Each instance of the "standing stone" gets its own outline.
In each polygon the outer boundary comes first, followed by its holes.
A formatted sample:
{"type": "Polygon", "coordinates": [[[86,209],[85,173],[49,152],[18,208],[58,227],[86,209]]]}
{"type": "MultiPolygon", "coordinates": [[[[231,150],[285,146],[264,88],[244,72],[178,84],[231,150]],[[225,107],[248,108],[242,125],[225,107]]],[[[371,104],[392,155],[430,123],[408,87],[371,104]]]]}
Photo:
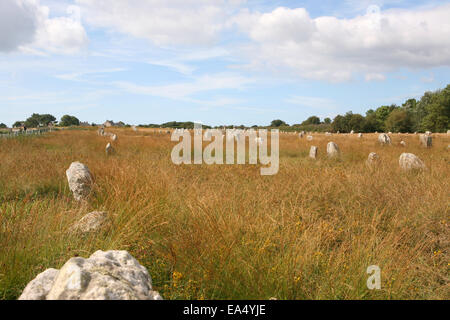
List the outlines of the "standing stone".
{"type": "Polygon", "coordinates": [[[333,135],[329,132],[326,132],[325,134],[326,136],[330,136],[333,135]]]}
{"type": "Polygon", "coordinates": [[[406,145],[405,141],[402,140],[400,143],[401,146],[405,147],[406,145]]]}
{"type": "Polygon", "coordinates": [[[336,143],[332,142],[329,142],[327,145],[327,153],[328,157],[335,157],[339,156],[340,152],[339,148],[336,143]]]}
{"type": "Polygon", "coordinates": [[[299,134],[299,138],[303,138],[304,134],[305,133],[301,132],[299,134]]]}
{"type": "Polygon", "coordinates": [[[378,140],[381,144],[386,145],[391,144],[391,140],[388,134],[384,133],[381,133],[378,138],[378,140]]]}
{"type": "Polygon", "coordinates": [[[106,212],[96,211],[87,214],[83,217],[76,223],[72,227],[69,231],[73,232],[88,233],[97,231],[103,227],[108,223],[108,216],[106,212]]]}
{"type": "Polygon", "coordinates": [[[28,284],[19,298],[19,300],[163,300],[157,291],[153,291],[151,278],[146,268],[139,264],[140,263],[126,251],[104,251],[98,250],[87,259],[79,257],[72,258],[66,262],[60,270],[53,269],[49,269],[40,274],[28,284]]]}
{"type": "Polygon", "coordinates": [[[67,180],[68,178],[69,187],[73,194],[75,200],[80,201],[86,199],[89,194],[91,190],[92,184],[92,179],[91,174],[87,166],[79,162],[73,162],[70,166],[66,172],[67,180]]]}
{"type": "Polygon", "coordinates": [[[138,131],[137,127],[134,125],[133,124],[132,129],[135,133],[136,132],[138,131]]]}
{"type": "Polygon", "coordinates": [[[350,134],[354,134],[354,130],[351,130],[350,134]]]}
{"type": "Polygon", "coordinates": [[[117,139],[117,135],[116,134],[112,134],[111,139],[112,141],[116,141],[117,139]]]}
{"type": "Polygon", "coordinates": [[[309,157],[313,159],[316,159],[318,150],[318,147],[316,146],[311,146],[309,154],[309,157]]]}
{"type": "Polygon", "coordinates": [[[313,139],[313,137],[309,135],[308,134],[307,139],[308,141],[312,141],[313,139]]]}
{"type": "Polygon", "coordinates": [[[450,135],[450,130],[448,130],[447,133],[447,135],[450,135]]]}
{"type": "Polygon", "coordinates": [[[368,156],[368,158],[366,162],[369,165],[374,165],[379,163],[379,158],[378,154],[374,153],[376,152],[371,152],[368,156]]]}
{"type": "Polygon", "coordinates": [[[420,142],[422,146],[427,147],[427,148],[432,147],[432,137],[430,135],[426,134],[421,134],[419,137],[420,142]]]}
{"type": "Polygon", "coordinates": [[[357,135],[358,138],[362,138],[363,134],[362,136],[362,133],[358,133],[358,137],[357,135]]]}
{"type": "Polygon", "coordinates": [[[432,134],[431,131],[426,131],[425,134],[427,135],[431,135],[432,134]]]}
{"type": "Polygon", "coordinates": [[[103,136],[104,134],[104,130],[102,127],[98,129],[98,134],[99,136],[103,136]]]}
{"type": "Polygon", "coordinates": [[[401,168],[405,170],[418,169],[425,169],[426,167],[424,163],[415,155],[411,153],[402,153],[399,159],[399,164],[401,168]]]}
{"type": "Polygon", "coordinates": [[[114,149],[111,144],[112,143],[108,143],[106,147],[106,154],[109,155],[113,154],[115,150],[114,149]]]}

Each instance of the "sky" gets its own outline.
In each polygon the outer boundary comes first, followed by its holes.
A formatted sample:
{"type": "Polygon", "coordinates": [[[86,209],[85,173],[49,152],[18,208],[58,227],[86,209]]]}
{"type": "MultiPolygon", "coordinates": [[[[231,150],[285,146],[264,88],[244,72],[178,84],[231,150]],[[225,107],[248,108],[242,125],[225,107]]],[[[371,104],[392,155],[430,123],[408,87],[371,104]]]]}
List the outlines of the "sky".
{"type": "Polygon", "coordinates": [[[195,121],[211,125],[268,125],[273,119],[281,119],[290,124],[300,123],[310,116],[333,117],[348,111],[364,114],[368,109],[395,103],[401,105],[407,98],[419,98],[426,91],[444,88],[450,81],[450,1],[386,0],[327,0],[321,1],[211,0],[0,0],[0,121],[10,126],[16,121],[25,119],[33,113],[50,113],[59,118],[68,113],[84,121],[99,123],[110,120],[134,124],[162,123],[170,121],[195,121]]]}

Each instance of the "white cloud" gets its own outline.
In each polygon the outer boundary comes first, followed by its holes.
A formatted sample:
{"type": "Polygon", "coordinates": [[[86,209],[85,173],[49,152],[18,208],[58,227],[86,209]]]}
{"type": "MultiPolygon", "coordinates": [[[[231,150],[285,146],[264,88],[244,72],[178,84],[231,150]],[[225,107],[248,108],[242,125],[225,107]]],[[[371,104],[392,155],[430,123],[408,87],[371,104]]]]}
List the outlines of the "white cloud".
{"type": "Polygon", "coordinates": [[[417,69],[447,65],[450,65],[450,7],[449,4],[429,9],[403,10],[388,10],[384,11],[370,10],[364,15],[349,19],[339,19],[335,17],[324,16],[312,19],[304,9],[278,8],[268,13],[252,13],[246,9],[233,18],[233,22],[249,37],[251,43],[241,49],[250,61],[249,66],[254,69],[269,68],[276,70],[286,70],[304,78],[334,81],[343,81],[350,80],[354,74],[360,72],[368,75],[369,80],[381,79],[383,73],[406,68],[417,69]]]}
{"type": "Polygon", "coordinates": [[[66,9],[67,16],[49,18],[50,9],[40,4],[39,0],[0,0],[0,51],[6,52],[20,50],[25,53],[43,55],[47,53],[73,53],[78,51],[87,44],[87,35],[80,21],[80,14],[78,6],[68,6],[66,9]]]}
{"type": "Polygon", "coordinates": [[[285,99],[284,101],[291,104],[295,104],[301,106],[314,109],[335,109],[336,105],[334,101],[330,99],[326,98],[314,97],[303,96],[299,96],[295,95],[285,99]]]}
{"type": "Polygon", "coordinates": [[[93,26],[110,28],[121,33],[129,34],[135,37],[147,39],[158,45],[208,45],[217,41],[219,33],[223,30],[227,19],[243,1],[229,0],[142,0],[138,1],[130,0],[113,1],[97,0],[76,0],[77,4],[81,7],[88,22],[93,26]]]}
{"type": "Polygon", "coordinates": [[[242,76],[229,73],[219,73],[221,74],[205,75],[196,78],[192,81],[166,85],[150,86],[145,86],[127,82],[115,82],[114,84],[121,89],[134,94],[139,94],[156,96],[173,99],[183,100],[197,93],[208,91],[228,89],[242,89],[247,85],[254,81],[242,76]]]}
{"type": "Polygon", "coordinates": [[[383,74],[377,73],[369,73],[365,75],[365,80],[368,81],[384,81],[386,78],[387,77],[383,74]]]}

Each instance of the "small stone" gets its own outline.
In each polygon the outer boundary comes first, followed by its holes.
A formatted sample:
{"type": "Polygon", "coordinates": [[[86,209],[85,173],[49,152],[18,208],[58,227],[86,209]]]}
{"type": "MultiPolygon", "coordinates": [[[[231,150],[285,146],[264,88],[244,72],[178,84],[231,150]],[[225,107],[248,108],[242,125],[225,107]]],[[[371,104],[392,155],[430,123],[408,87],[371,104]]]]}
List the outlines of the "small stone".
{"type": "Polygon", "coordinates": [[[103,227],[109,222],[107,212],[95,211],[87,214],[83,217],[76,223],[75,223],[71,229],[72,232],[88,233],[97,231],[103,227]]]}
{"type": "Polygon", "coordinates": [[[108,143],[106,147],[106,154],[109,155],[113,154],[115,151],[111,144],[112,143],[108,143]]]}
{"type": "Polygon", "coordinates": [[[313,139],[313,137],[309,135],[308,134],[307,139],[308,141],[312,141],[313,139]]]}
{"type": "Polygon", "coordinates": [[[338,157],[340,155],[340,151],[339,148],[336,143],[333,142],[329,142],[327,145],[327,153],[328,157],[338,157]]]}
{"type": "Polygon", "coordinates": [[[366,162],[369,165],[375,165],[379,163],[380,158],[379,158],[378,154],[374,153],[376,152],[371,152],[370,154],[369,152],[368,158],[366,162]]]}
{"type": "Polygon", "coordinates": [[[313,159],[316,159],[318,150],[318,147],[316,146],[311,146],[309,154],[309,157],[313,159]]]}
{"type": "Polygon", "coordinates": [[[406,146],[406,142],[402,140],[400,143],[400,145],[405,147],[406,146]]]}

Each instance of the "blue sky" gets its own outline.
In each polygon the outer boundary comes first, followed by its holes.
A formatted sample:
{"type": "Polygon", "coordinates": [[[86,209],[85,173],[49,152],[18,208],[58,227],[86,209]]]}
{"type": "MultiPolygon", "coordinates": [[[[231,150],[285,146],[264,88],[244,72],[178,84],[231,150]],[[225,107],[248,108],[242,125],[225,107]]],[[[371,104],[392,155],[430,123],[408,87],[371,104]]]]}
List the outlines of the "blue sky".
{"type": "Polygon", "coordinates": [[[401,103],[412,97],[418,98],[426,91],[445,87],[450,81],[450,1],[410,1],[406,0],[340,1],[171,0],[113,1],[87,0],[1,0],[0,5],[0,121],[10,125],[29,116],[32,112],[53,114],[58,118],[65,114],[75,115],[82,121],[101,123],[107,119],[134,124],[162,123],[169,121],[199,121],[213,125],[225,124],[264,125],[277,118],[292,124],[301,122],[311,115],[330,117],[350,111],[361,113],[384,104],[401,103]]]}

